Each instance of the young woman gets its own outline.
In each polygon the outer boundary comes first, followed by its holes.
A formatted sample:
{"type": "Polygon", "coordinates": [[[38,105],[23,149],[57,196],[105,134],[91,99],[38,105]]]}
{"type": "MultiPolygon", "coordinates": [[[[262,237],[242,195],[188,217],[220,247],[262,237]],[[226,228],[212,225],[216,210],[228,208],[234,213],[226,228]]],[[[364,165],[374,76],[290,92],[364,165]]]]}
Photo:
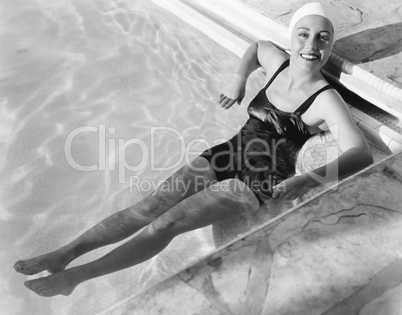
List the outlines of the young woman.
{"type": "Polygon", "coordinates": [[[226,110],[244,97],[246,81],[251,72],[260,67],[266,70],[266,83],[248,107],[249,120],[234,138],[203,153],[190,164],[185,166],[165,181],[163,187],[137,204],[107,218],[70,243],[55,251],[32,259],[18,261],[13,268],[27,276],[47,269],[53,275],[25,282],[26,287],[42,296],[69,295],[78,284],[89,279],[130,267],[151,258],[165,248],[172,239],[179,234],[236,216],[242,213],[255,211],[267,198],[284,198],[292,200],[302,195],[317,183],[317,178],[333,179],[337,176],[344,177],[372,163],[372,157],[365,139],[353,120],[348,108],[338,93],[330,87],[320,71],[329,58],[336,33],[334,20],[326,8],[317,3],[310,3],[296,12],[290,24],[291,38],[291,57],[271,43],[262,41],[252,44],[242,58],[238,71],[232,82],[220,96],[219,104],[226,110]],[[328,128],[334,133],[343,152],[337,160],[301,176],[294,176],[296,152],[311,135],[328,128]],[[97,248],[123,240],[145,226],[144,230],[132,239],[97,260],[81,266],[65,269],[68,264],[77,257],[97,248]]]}

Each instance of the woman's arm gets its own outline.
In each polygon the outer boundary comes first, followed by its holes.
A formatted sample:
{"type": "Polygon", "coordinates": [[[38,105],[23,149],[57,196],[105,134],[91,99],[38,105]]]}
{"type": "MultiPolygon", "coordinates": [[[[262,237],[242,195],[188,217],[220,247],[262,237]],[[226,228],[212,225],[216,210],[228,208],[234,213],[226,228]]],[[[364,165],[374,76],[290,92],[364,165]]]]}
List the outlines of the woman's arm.
{"type": "Polygon", "coordinates": [[[219,103],[223,109],[228,109],[236,102],[240,104],[245,94],[245,89],[247,80],[250,74],[261,66],[266,70],[274,64],[273,60],[278,59],[278,56],[283,54],[278,48],[268,41],[259,41],[250,45],[244,54],[240,62],[237,70],[231,82],[220,95],[219,103]]]}
{"type": "Polygon", "coordinates": [[[314,186],[327,181],[344,178],[356,172],[373,163],[372,155],[368,144],[363,134],[356,124],[352,116],[348,107],[337,92],[333,91],[325,96],[323,101],[328,104],[327,109],[324,113],[324,119],[331,132],[337,141],[343,153],[336,159],[325,166],[316,169],[310,172],[306,173],[306,181],[310,187],[314,186]]]}
{"type": "Polygon", "coordinates": [[[371,152],[366,140],[361,131],[357,126],[352,116],[348,107],[338,93],[334,89],[329,93],[323,93],[317,101],[324,105],[321,115],[332,133],[336,139],[343,153],[338,158],[324,166],[320,167],[302,175],[293,177],[286,180],[285,185],[285,191],[283,191],[283,186],[277,185],[277,189],[274,192],[274,198],[278,196],[285,196],[290,199],[294,199],[304,194],[311,188],[315,186],[329,181],[346,177],[358,171],[371,164],[373,160],[371,152]]]}

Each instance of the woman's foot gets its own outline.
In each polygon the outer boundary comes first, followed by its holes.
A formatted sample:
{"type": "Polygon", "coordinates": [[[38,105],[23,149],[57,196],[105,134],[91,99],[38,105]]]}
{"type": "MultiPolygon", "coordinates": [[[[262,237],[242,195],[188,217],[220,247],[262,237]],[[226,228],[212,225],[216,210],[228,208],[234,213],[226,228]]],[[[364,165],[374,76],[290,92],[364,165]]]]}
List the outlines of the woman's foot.
{"type": "Polygon", "coordinates": [[[73,273],[70,268],[69,270],[60,272],[46,277],[33,280],[24,281],[24,285],[29,289],[41,296],[48,297],[59,295],[70,295],[75,288],[79,282],[75,281],[76,277],[74,271],[73,273]]]}
{"type": "Polygon", "coordinates": [[[65,254],[59,251],[55,251],[50,253],[46,254],[30,259],[17,261],[14,266],[14,269],[18,272],[27,275],[32,275],[40,272],[46,270],[53,274],[64,270],[68,264],[72,261],[73,257],[69,257],[65,254]]]}

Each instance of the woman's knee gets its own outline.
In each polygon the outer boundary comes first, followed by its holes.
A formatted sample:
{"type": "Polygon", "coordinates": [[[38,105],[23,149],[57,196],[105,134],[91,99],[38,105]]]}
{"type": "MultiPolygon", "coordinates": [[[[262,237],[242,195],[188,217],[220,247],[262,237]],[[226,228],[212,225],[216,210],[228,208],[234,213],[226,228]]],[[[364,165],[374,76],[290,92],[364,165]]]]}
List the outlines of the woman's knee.
{"type": "Polygon", "coordinates": [[[154,235],[160,237],[173,237],[179,233],[175,232],[177,231],[180,224],[180,219],[167,215],[162,215],[154,220],[148,227],[149,231],[154,235]]]}
{"type": "Polygon", "coordinates": [[[242,181],[236,178],[232,178],[220,182],[216,184],[216,190],[221,192],[222,202],[229,200],[235,205],[237,205],[244,209],[251,210],[256,210],[260,205],[258,200],[256,196],[252,190],[242,181]]]}

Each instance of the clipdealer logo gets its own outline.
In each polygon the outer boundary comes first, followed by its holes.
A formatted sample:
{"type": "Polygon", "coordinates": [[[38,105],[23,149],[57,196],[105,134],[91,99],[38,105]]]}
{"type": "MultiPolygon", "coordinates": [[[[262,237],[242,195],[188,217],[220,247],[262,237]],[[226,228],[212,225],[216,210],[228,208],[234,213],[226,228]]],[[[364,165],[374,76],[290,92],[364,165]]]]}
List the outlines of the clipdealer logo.
{"type": "MultiPolygon", "coordinates": [[[[115,137],[116,133],[115,127],[102,124],[98,126],[82,126],[75,129],[68,134],[64,147],[65,157],[70,166],[77,170],[85,172],[98,171],[118,171],[118,183],[126,183],[126,171],[139,172],[149,166],[151,171],[167,171],[177,169],[184,161],[187,165],[203,151],[228,140],[226,139],[217,139],[210,143],[206,140],[197,138],[187,143],[179,130],[168,126],[150,127],[150,141],[147,142],[140,138],[123,139],[115,137]],[[85,133],[97,134],[98,151],[97,151],[97,162],[90,165],[82,165],[73,157],[74,140],[85,137],[85,133]],[[178,141],[177,151],[179,156],[162,167],[156,165],[156,156],[161,155],[154,149],[167,138],[171,141],[178,141]],[[138,163],[134,165],[127,162],[128,148],[131,153],[135,152],[135,159],[138,163]],[[203,149],[199,149],[201,144],[203,149]],[[195,146],[198,150],[194,150],[195,146]]],[[[270,171],[276,170],[277,162],[277,150],[282,144],[287,143],[286,138],[277,139],[269,143],[262,139],[256,138],[245,145],[243,160],[246,166],[254,171],[266,171],[255,166],[248,164],[248,158],[263,153],[271,157],[270,171]],[[260,150],[256,152],[251,148],[256,143],[260,150]]],[[[310,176],[319,183],[325,184],[331,181],[331,187],[338,178],[338,168],[337,161],[333,161],[332,148],[323,146],[321,150],[324,164],[332,163],[331,169],[322,176],[309,171],[310,176]]],[[[301,168],[309,168],[309,159],[305,153],[314,149],[313,142],[308,142],[299,154],[301,168]]],[[[144,190],[155,189],[163,182],[141,184],[139,176],[130,176],[130,182],[144,190]]],[[[241,147],[241,137],[238,132],[238,142],[229,148],[230,153],[236,151],[236,146],[241,147]]],[[[337,126],[332,126],[331,131],[336,141],[339,133],[337,126]]],[[[227,167],[236,167],[232,159],[227,167]]],[[[215,163],[213,158],[210,163],[215,163]]]]}

